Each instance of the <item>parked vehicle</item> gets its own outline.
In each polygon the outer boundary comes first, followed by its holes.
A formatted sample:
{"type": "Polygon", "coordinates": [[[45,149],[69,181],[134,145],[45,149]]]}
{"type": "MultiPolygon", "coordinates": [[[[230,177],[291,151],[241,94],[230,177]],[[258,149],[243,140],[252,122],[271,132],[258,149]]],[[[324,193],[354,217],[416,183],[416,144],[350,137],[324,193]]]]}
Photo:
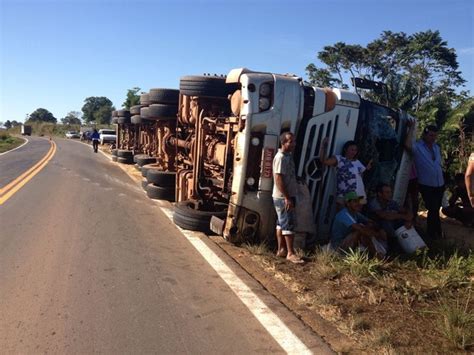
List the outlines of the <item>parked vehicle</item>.
{"type": "Polygon", "coordinates": [[[32,127],[30,125],[26,125],[22,124],[21,129],[21,135],[26,135],[31,136],[32,131],[32,127]]]}
{"type": "Polygon", "coordinates": [[[340,89],[319,88],[306,85],[301,78],[295,76],[256,72],[245,69],[234,69],[226,78],[189,76],[181,78],[178,120],[175,137],[169,140],[176,146],[176,201],[174,222],[182,228],[207,231],[211,220],[212,230],[223,235],[226,239],[234,243],[264,241],[274,235],[275,225],[275,214],[271,197],[273,183],[272,162],[279,145],[279,137],[282,131],[291,131],[297,136],[297,146],[294,156],[298,177],[307,183],[310,191],[313,217],[319,235],[327,235],[335,210],[335,168],[322,168],[318,157],[321,143],[326,136],[329,140],[328,155],[339,154],[344,143],[349,140],[355,140],[360,146],[359,160],[366,163],[373,158],[374,168],[367,176],[366,187],[370,188],[382,181],[392,183],[395,197],[403,200],[408,180],[409,160],[402,148],[406,123],[410,117],[406,114],[363,99],[356,93],[340,89]]]}
{"type": "Polygon", "coordinates": [[[78,138],[76,139],[80,138],[80,136],[79,132],[75,131],[67,131],[65,134],[66,138],[71,139],[78,138]]]}
{"type": "Polygon", "coordinates": [[[100,144],[102,145],[106,143],[115,143],[117,138],[116,131],[111,129],[100,129],[98,133],[99,133],[100,137],[100,144]]]}

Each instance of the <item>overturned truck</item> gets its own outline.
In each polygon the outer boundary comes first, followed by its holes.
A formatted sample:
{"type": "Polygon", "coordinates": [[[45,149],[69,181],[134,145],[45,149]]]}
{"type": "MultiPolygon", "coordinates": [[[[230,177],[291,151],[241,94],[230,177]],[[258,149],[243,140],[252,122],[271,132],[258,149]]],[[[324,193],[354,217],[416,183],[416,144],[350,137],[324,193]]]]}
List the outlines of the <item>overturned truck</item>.
{"type": "Polygon", "coordinates": [[[413,119],[406,114],[363,99],[357,94],[346,90],[313,87],[305,84],[300,77],[251,71],[246,69],[234,69],[227,77],[207,76],[188,76],[181,78],[176,131],[166,139],[167,143],[175,149],[176,188],[175,223],[182,228],[207,232],[214,231],[233,243],[269,241],[275,233],[275,214],[272,202],[272,160],[278,149],[280,132],[291,131],[297,136],[297,146],[294,155],[298,178],[308,185],[315,228],[313,235],[324,236],[328,234],[335,209],[335,168],[324,168],[319,161],[319,153],[322,140],[327,137],[329,141],[328,154],[339,154],[346,140],[355,140],[359,145],[359,159],[366,163],[372,158],[375,166],[366,177],[366,185],[369,189],[381,182],[391,183],[394,188],[394,196],[400,201],[404,199],[407,184],[410,161],[402,149],[407,120],[413,119]]]}

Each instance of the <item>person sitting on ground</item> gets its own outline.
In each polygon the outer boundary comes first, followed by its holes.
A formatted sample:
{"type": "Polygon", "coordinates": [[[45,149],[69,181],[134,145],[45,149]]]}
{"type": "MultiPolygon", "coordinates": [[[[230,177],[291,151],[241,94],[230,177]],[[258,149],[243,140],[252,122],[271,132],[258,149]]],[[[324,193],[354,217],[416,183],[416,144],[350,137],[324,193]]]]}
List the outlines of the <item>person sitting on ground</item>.
{"type": "Polygon", "coordinates": [[[447,216],[453,218],[457,219],[465,225],[472,225],[474,222],[474,209],[471,205],[467,190],[465,183],[465,179],[464,174],[460,173],[455,175],[455,181],[456,187],[455,187],[449,200],[449,206],[442,208],[442,213],[447,216]]]}
{"type": "Polygon", "coordinates": [[[344,198],[346,207],[336,214],[331,231],[330,246],[335,250],[345,250],[359,248],[368,250],[370,254],[380,259],[385,257],[386,253],[386,245],[387,237],[385,231],[376,227],[375,223],[359,212],[362,208],[361,200],[363,196],[358,195],[354,190],[345,194],[344,198]]]}
{"type": "Polygon", "coordinates": [[[371,200],[368,205],[369,212],[372,217],[387,234],[388,240],[391,248],[396,245],[395,232],[397,229],[403,226],[407,229],[413,228],[413,214],[405,208],[400,206],[397,202],[392,199],[393,194],[392,189],[388,184],[381,183],[376,188],[376,197],[371,200]]]}
{"type": "Polygon", "coordinates": [[[358,149],[357,144],[353,141],[347,141],[342,148],[342,155],[337,155],[325,158],[328,141],[327,136],[321,143],[320,157],[321,163],[328,166],[337,166],[337,176],[336,174],[337,186],[336,192],[337,198],[336,202],[338,211],[339,210],[344,207],[344,195],[350,191],[354,191],[363,198],[362,202],[366,204],[366,196],[365,189],[362,177],[364,171],[371,169],[372,164],[372,160],[370,160],[366,167],[357,159],[358,149]]]}

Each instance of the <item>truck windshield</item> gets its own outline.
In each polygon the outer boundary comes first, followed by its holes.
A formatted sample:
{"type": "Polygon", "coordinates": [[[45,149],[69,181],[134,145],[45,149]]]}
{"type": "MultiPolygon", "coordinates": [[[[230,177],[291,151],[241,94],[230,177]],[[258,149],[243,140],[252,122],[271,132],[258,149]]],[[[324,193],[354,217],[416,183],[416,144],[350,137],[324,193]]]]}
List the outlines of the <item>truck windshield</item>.
{"type": "Polygon", "coordinates": [[[373,168],[364,175],[365,187],[372,192],[379,183],[387,183],[393,185],[402,152],[402,147],[400,143],[400,138],[398,133],[400,122],[398,113],[387,107],[373,103],[368,101],[362,100],[360,108],[359,119],[360,123],[356,135],[359,147],[359,159],[366,164],[372,159],[373,161],[373,168]]]}

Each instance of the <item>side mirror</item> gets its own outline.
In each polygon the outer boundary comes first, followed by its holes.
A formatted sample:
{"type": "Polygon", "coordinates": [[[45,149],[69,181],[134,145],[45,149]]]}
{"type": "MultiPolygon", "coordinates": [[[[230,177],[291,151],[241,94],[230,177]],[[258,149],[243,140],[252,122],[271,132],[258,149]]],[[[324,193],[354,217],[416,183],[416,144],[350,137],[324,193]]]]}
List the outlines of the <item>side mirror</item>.
{"type": "Polygon", "coordinates": [[[319,157],[315,157],[308,161],[308,162],[305,167],[305,173],[308,178],[312,180],[319,180],[322,178],[323,170],[323,165],[319,157]]]}

